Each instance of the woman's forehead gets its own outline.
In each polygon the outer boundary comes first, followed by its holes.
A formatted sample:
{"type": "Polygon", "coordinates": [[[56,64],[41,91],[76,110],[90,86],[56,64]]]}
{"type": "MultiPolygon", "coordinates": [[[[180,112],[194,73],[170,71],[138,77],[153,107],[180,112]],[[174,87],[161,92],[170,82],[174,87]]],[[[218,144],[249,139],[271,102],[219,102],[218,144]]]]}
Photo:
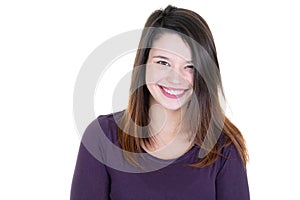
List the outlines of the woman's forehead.
{"type": "Polygon", "coordinates": [[[180,57],[186,60],[187,61],[191,61],[192,59],[192,53],[190,48],[188,45],[179,35],[170,33],[166,33],[162,35],[155,40],[154,41],[152,46],[153,50],[154,51],[159,52],[163,52],[171,54],[175,54],[175,55],[180,57]]]}

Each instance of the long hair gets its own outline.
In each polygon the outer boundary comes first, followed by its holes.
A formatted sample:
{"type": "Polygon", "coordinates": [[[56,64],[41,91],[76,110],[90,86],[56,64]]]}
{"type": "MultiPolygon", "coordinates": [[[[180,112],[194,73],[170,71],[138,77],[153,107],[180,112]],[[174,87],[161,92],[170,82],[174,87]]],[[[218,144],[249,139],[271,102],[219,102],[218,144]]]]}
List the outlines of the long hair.
{"type": "Polygon", "coordinates": [[[222,85],[220,72],[216,49],[211,31],[203,18],[196,13],[190,10],[169,6],[162,10],[157,10],[151,14],[146,22],[137,51],[132,74],[129,100],[128,105],[120,122],[120,127],[118,130],[118,140],[123,150],[125,158],[131,163],[138,166],[136,158],[128,152],[142,153],[141,144],[151,145],[155,139],[150,136],[146,127],[149,123],[149,99],[151,95],[145,83],[145,67],[139,67],[146,64],[153,41],[166,32],[172,32],[181,36],[184,41],[188,44],[192,51],[194,69],[194,75],[193,94],[188,107],[185,118],[194,137],[189,137],[194,140],[193,142],[201,148],[199,161],[190,165],[193,167],[203,167],[214,163],[220,154],[221,148],[230,144],[234,144],[245,166],[248,159],[248,156],[245,142],[241,133],[238,129],[225,115],[221,105],[221,98],[225,99],[222,85]]]}

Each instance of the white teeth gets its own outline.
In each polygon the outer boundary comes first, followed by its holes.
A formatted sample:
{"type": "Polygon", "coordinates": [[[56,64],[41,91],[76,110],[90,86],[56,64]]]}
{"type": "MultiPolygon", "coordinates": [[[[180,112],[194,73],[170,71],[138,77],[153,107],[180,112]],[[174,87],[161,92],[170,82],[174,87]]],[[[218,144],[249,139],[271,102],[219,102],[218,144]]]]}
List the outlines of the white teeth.
{"type": "Polygon", "coordinates": [[[184,93],[184,90],[170,90],[163,87],[162,86],[163,90],[172,95],[180,95],[184,93]]]}

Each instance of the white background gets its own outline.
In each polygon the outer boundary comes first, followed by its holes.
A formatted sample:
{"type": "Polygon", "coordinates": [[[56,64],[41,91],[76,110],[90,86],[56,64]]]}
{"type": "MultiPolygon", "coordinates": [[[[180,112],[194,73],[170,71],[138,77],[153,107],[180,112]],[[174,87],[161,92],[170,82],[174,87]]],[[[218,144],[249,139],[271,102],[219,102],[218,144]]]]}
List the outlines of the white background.
{"type": "MultiPolygon", "coordinates": [[[[76,78],[84,61],[93,50],[103,42],[116,35],[133,29],[142,28],[150,13],[169,4],[194,10],[206,19],[213,33],[217,48],[225,92],[229,106],[226,111],[231,120],[239,127],[247,141],[251,160],[248,166],[248,175],[251,195],[252,199],[299,199],[300,165],[298,161],[299,155],[299,85],[299,55],[300,37],[299,25],[300,13],[296,1],[237,1],[151,1],[143,2],[119,1],[49,1],[12,1],[0,2],[0,113],[1,125],[0,156],[1,160],[0,169],[0,199],[69,199],[70,187],[79,144],[79,137],[73,117],[73,94],[76,78]]],[[[97,102],[95,106],[96,115],[109,112],[111,97],[95,95],[97,102]]],[[[131,55],[122,58],[127,68],[131,69],[131,55]]]]}

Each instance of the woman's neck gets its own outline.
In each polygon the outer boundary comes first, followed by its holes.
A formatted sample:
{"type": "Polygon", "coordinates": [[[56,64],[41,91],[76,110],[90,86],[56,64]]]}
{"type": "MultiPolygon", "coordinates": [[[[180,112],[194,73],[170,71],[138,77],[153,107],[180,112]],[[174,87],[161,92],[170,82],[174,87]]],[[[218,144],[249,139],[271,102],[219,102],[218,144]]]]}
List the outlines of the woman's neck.
{"type": "Polygon", "coordinates": [[[150,136],[154,136],[154,139],[151,144],[146,146],[142,140],[141,145],[147,152],[152,154],[160,158],[167,159],[176,158],[178,157],[187,151],[193,146],[194,142],[188,138],[189,130],[184,128],[183,127],[183,115],[184,117],[183,109],[175,110],[170,110],[166,109],[159,104],[151,104],[149,112],[150,124],[149,122],[148,128],[150,136]]]}
{"type": "Polygon", "coordinates": [[[155,137],[157,141],[160,145],[166,145],[171,142],[176,138],[178,139],[178,138],[182,137],[182,135],[188,135],[184,133],[182,134],[181,135],[183,129],[183,123],[184,110],[182,109],[174,110],[170,110],[166,109],[160,105],[158,104],[152,104],[149,111],[149,115],[150,123],[148,128],[150,133],[150,135],[155,136],[155,137]]]}

